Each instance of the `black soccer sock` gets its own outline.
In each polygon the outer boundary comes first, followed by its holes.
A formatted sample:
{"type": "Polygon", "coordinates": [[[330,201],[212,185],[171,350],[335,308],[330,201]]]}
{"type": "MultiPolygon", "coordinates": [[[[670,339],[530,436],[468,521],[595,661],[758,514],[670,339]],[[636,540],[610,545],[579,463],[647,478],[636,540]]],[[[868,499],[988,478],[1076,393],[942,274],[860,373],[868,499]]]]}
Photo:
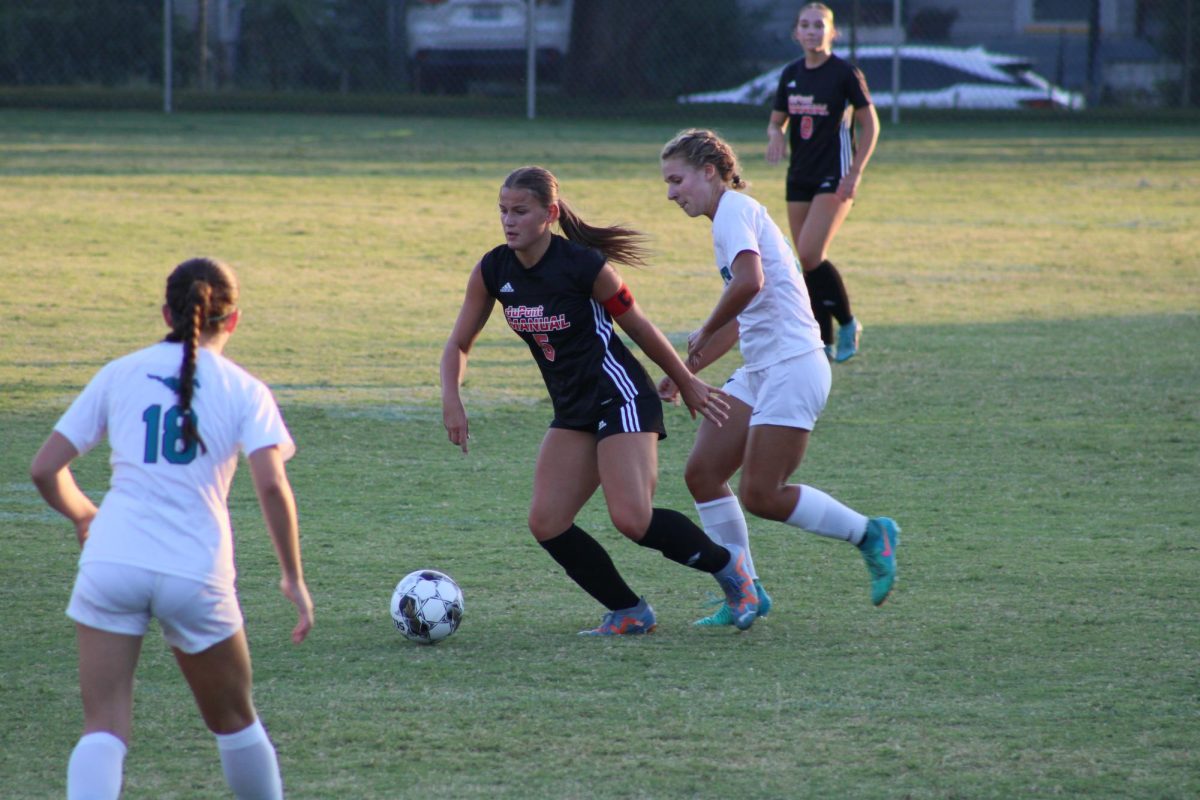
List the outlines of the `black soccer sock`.
{"type": "Polygon", "coordinates": [[[853,318],[848,294],[839,271],[830,261],[825,260],[813,270],[804,273],[815,313],[819,302],[841,325],[848,324],[853,318]]]}
{"type": "Polygon", "coordinates": [[[731,554],[722,546],[717,544],[699,527],[682,513],[669,509],[653,508],[650,526],[638,544],[659,551],[668,559],[704,572],[714,573],[726,566],[731,554]]]}
{"type": "Polygon", "coordinates": [[[830,309],[825,303],[823,293],[823,285],[821,279],[813,275],[814,271],[804,271],[803,275],[810,299],[810,304],[815,318],[820,328],[821,339],[825,344],[830,345],[835,343],[835,337],[830,309]]]}
{"type": "Polygon", "coordinates": [[[611,611],[630,608],[638,604],[640,599],[623,580],[606,550],[586,532],[575,524],[560,535],[539,543],[549,554],[583,590],[611,611]]]}

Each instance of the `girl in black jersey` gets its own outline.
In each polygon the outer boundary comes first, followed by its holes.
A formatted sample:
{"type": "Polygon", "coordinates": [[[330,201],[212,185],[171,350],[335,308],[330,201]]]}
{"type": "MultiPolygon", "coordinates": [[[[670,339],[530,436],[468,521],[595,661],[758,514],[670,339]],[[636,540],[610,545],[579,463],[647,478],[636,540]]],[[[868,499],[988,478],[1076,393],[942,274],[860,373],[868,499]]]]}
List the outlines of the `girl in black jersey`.
{"type": "Polygon", "coordinates": [[[610,261],[642,265],[641,234],[624,228],[589,226],[559,197],[557,179],[542,167],[523,167],[509,174],[499,194],[500,219],[507,243],[487,252],[471,272],[462,307],[441,359],[443,419],[450,441],[468,452],[468,419],[459,393],[468,355],[498,300],[509,325],[528,345],[550,394],[555,414],[537,457],[528,525],[536,540],[579,586],[608,609],[600,625],[582,635],[615,635],[651,632],[657,623],[652,608],[626,585],[604,548],[573,521],[597,487],[602,487],[613,524],[622,534],[676,562],[714,574],[732,607],[737,628],[748,629],[757,615],[758,597],[741,548],[718,545],[687,517],[675,511],[651,506],[657,478],[657,441],[665,435],[661,402],[646,372],[616,334],[613,321],[678,385],[688,409],[720,426],[729,409],[723,393],[691,374],[665,336],[643,315],[610,261]],[[551,233],[556,221],[566,238],[551,233]]]}
{"type": "Polygon", "coordinates": [[[777,164],[790,147],[786,197],[790,230],[829,357],[842,363],[857,353],[862,327],[851,313],[849,297],[837,268],[825,258],[828,248],[850,210],[864,170],[874,150],[879,132],[879,121],[861,71],[832,53],[832,42],[836,35],[832,9],[821,3],[808,3],[801,8],[792,37],[804,48],[804,57],[788,65],[782,72],[767,130],[768,134],[767,162],[777,164]],[[836,318],[839,327],[835,352],[832,320],[836,318]],[[860,132],[856,141],[855,124],[860,132]]]}

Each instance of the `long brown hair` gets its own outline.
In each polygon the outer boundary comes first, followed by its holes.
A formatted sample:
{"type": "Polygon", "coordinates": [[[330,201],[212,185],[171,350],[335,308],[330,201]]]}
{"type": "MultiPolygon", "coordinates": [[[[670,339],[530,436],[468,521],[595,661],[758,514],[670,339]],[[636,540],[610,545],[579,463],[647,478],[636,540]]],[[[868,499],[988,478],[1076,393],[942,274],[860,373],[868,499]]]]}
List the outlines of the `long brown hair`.
{"type": "Polygon", "coordinates": [[[203,452],[207,452],[207,448],[199,432],[192,406],[195,384],[196,359],[201,334],[219,332],[221,323],[235,311],[238,297],[238,282],[231,269],[222,262],[208,258],[192,258],[178,265],[168,277],[166,285],[166,303],[172,314],[173,329],[164,339],[170,342],[182,342],[183,354],[178,383],[176,390],[182,414],[182,435],[185,448],[197,442],[203,452]]]}
{"type": "Polygon", "coordinates": [[[648,254],[645,235],[635,230],[620,226],[599,227],[588,224],[572,210],[559,194],[558,181],[550,171],[538,166],[525,166],[512,171],[502,184],[503,188],[525,190],[530,192],[545,209],[556,203],[559,209],[559,225],[565,237],[572,241],[601,251],[609,260],[635,267],[645,267],[648,254]]]}

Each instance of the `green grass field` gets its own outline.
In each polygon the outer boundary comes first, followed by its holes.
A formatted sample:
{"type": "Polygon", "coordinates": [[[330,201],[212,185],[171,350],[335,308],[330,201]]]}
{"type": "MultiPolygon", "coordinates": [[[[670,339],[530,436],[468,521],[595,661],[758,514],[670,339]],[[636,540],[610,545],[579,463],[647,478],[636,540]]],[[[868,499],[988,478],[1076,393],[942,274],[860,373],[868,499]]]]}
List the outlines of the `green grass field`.
{"type": "MultiPolygon", "coordinates": [[[[882,610],[869,606],[865,570],[853,549],[773,523],[751,520],[755,556],[777,608],[746,634],[690,628],[712,583],[620,538],[595,499],[580,517],[659,613],[659,633],[638,640],[580,641],[574,632],[598,621],[600,609],[562,574],[524,529],[533,460],[550,408],[525,348],[495,316],[474,352],[466,393],[475,440],[467,458],[444,440],[436,366],[472,264],[501,238],[494,210],[498,183],[512,167],[539,162],[558,174],[566,198],[591,222],[627,222],[653,235],[655,266],[623,274],[648,314],[680,344],[719,293],[706,222],[688,219],[666,200],[656,152],[677,128],[705,118],[636,123],[256,115],[0,112],[0,604],[0,748],[5,798],[60,797],[80,721],[72,625],[63,615],[77,555],[71,528],[43,506],[27,478],[29,459],[73,396],[104,361],[159,338],[162,283],[173,264],[196,253],[228,259],[242,277],[244,322],[226,352],[272,385],[300,448],[291,466],[318,626],[298,648],[245,468],[230,497],[239,538],[240,587],[256,669],[256,698],[293,798],[835,798],[1194,797],[1200,794],[1200,551],[1193,522],[1200,475],[1200,141],[1186,125],[1147,128],[989,122],[887,126],[855,210],[833,248],[865,327],[862,356],[835,369],[834,392],[797,477],[868,513],[889,513],[903,524],[899,587],[882,610]],[[468,610],[459,633],[434,649],[408,644],[391,629],[387,601],[400,575],[427,565],[448,571],[464,586],[468,610]]],[[[126,798],[225,797],[216,750],[159,635],[153,631],[144,648],[125,783],[126,798]]],[[[763,120],[718,125],[740,150],[753,192],[783,220],[782,173],[763,163],[763,120]]],[[[659,504],[694,513],[681,476],[695,423],[673,408],[660,454],[659,504]]],[[[107,484],[106,452],[101,448],[76,463],[80,484],[97,499],[107,484]]]]}

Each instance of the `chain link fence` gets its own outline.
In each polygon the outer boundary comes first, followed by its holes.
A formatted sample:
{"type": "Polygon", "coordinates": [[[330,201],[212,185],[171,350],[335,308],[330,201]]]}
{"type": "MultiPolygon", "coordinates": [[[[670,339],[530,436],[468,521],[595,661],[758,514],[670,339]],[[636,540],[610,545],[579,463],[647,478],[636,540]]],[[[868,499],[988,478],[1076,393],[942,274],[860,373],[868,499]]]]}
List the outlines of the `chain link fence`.
{"type": "MultiPolygon", "coordinates": [[[[173,90],[179,107],[235,106],[238,96],[289,98],[294,107],[322,110],[322,97],[376,109],[382,101],[402,110],[418,98],[435,98],[459,114],[486,108],[533,114],[537,107],[569,113],[612,113],[636,103],[704,102],[766,108],[779,67],[802,54],[789,35],[802,2],[767,0],[49,0],[0,3],[0,103],[14,105],[53,86],[64,103],[72,90],[103,98],[162,96],[170,109],[173,90]]],[[[861,65],[879,107],[973,109],[1127,109],[1131,119],[1147,108],[1195,108],[1200,102],[1200,0],[830,0],[840,33],[836,50],[861,65]]]]}

